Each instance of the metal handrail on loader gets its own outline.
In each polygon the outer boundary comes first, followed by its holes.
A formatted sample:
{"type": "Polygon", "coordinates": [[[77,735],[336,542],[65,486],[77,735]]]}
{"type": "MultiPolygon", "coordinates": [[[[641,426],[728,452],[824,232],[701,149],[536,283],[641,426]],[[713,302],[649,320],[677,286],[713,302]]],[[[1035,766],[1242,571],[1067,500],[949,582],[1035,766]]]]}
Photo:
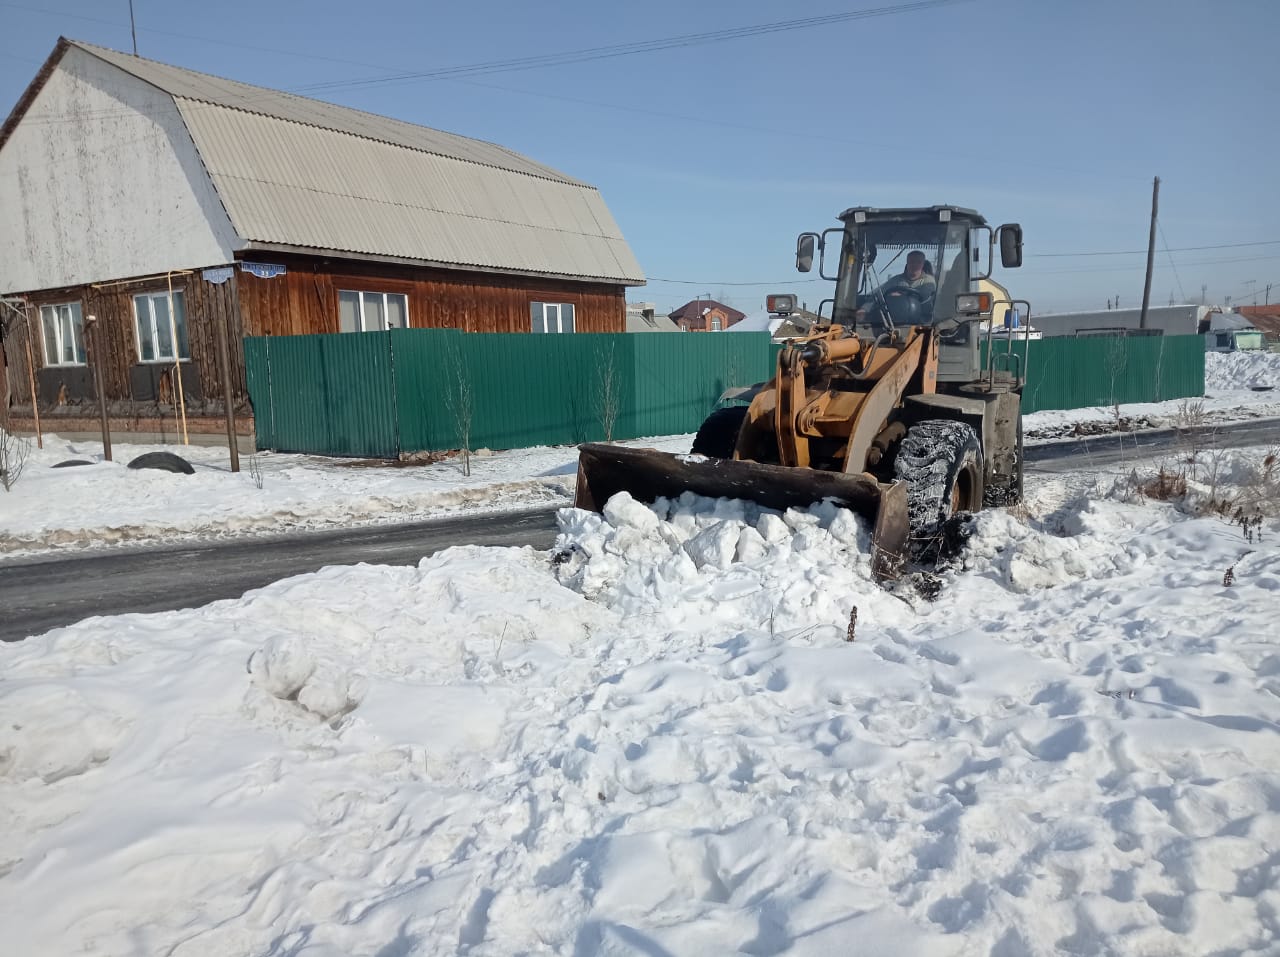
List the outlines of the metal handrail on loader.
{"type": "MultiPolygon", "coordinates": [[[[1012,312],[1014,306],[1023,306],[1026,310],[1026,321],[1023,334],[1024,354],[1020,356],[1013,352],[1014,335],[1005,336],[1006,348],[1000,357],[1006,364],[1001,370],[1009,373],[1015,391],[1022,388],[1026,381],[1026,370],[1029,363],[1029,347],[1031,328],[1031,307],[1029,301],[1022,299],[999,299],[992,302],[992,315],[999,304],[1006,304],[1012,312]]],[[[994,329],[992,325],[987,336],[988,355],[985,376],[988,389],[994,388],[997,367],[994,329]]]]}

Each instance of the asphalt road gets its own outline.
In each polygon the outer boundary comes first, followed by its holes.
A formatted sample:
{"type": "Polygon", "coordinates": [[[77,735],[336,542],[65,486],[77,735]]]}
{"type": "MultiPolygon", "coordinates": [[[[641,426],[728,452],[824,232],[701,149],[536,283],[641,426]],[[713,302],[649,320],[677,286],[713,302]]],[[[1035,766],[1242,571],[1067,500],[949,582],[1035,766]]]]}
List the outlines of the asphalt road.
{"type": "MultiPolygon", "coordinates": [[[[555,507],[517,513],[468,515],[406,525],[360,527],[338,531],[306,532],[195,545],[113,550],[68,558],[60,556],[0,564],[0,640],[18,640],[90,617],[197,607],[219,599],[238,598],[246,592],[286,577],[313,572],[324,566],[360,563],[411,565],[430,554],[453,545],[527,545],[540,549],[550,548],[556,534],[555,507]]],[[[1171,431],[1102,436],[1026,448],[1028,472],[1062,472],[1118,462],[1128,456],[1156,454],[1189,441],[1171,431]]],[[[1280,444],[1280,419],[1236,424],[1199,437],[1198,442],[1229,446],[1280,444]]]]}
{"type": "Polygon", "coordinates": [[[478,514],[405,525],[366,527],[255,538],[191,546],[117,550],[73,557],[44,558],[16,564],[0,564],[0,641],[18,640],[90,617],[197,607],[219,599],[233,598],[286,577],[314,572],[327,565],[370,564],[413,565],[426,556],[456,544],[552,546],[556,532],[554,508],[520,513],[478,514]]]}

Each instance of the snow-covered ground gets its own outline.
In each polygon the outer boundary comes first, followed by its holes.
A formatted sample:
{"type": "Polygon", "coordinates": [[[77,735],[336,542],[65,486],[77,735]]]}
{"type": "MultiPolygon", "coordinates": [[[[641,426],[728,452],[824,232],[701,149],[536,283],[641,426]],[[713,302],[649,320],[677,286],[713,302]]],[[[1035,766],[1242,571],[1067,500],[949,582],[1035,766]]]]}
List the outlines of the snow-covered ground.
{"type": "MultiPolygon", "coordinates": [[[[962,566],[943,572],[936,600],[872,584],[865,524],[830,506],[783,514],[694,498],[651,508],[616,497],[603,517],[565,508],[556,550],[453,548],[412,567],[333,567],[195,610],[90,620],[0,649],[0,915],[4,953],[137,955],[716,954],[1275,954],[1280,936],[1280,807],[1279,466],[1258,449],[1174,462],[1127,461],[1110,472],[1029,478],[1025,505],[979,515],[962,566]],[[1187,474],[1168,503],[1135,491],[1164,464],[1187,474]],[[1260,527],[1231,521],[1236,505],[1265,508],[1260,527]]],[[[59,501],[45,531],[141,523],[159,500],[184,520],[147,519],[160,535],[216,529],[215,518],[272,514],[238,500],[266,496],[294,522],[389,517],[358,504],[376,499],[473,493],[475,508],[572,473],[572,449],[479,458],[471,487],[453,463],[410,469],[350,469],[270,455],[262,487],[207,464],[193,476],[133,472],[108,464],[53,470],[40,459],[0,503],[59,501]]]]}

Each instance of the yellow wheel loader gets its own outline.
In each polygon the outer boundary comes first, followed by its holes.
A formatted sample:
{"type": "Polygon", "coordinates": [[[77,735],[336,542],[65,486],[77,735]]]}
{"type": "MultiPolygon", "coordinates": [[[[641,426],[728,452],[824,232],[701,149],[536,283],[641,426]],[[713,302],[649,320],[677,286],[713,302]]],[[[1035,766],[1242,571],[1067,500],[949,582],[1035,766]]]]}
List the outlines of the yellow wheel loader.
{"type": "MultiPolygon", "coordinates": [[[[797,269],[808,273],[817,255],[821,277],[835,282],[834,299],[824,301],[810,333],[782,346],[773,379],[738,393],[737,404],[716,409],[703,423],[687,456],[601,444],[581,445],[575,505],[599,512],[611,496],[623,490],[644,503],[690,491],[703,496],[747,499],[771,508],[805,507],[827,498],[865,516],[873,525],[873,570],[882,580],[899,576],[907,561],[935,558],[947,521],[955,514],[1020,499],[1023,467],[1020,402],[1026,370],[1009,334],[982,354],[981,343],[996,314],[1030,326],[1030,304],[1014,299],[990,278],[995,247],[1006,269],[1022,265],[1022,230],[1014,223],[992,229],[976,211],[952,206],[907,209],[852,208],[839,215],[843,226],[797,238],[797,269]]],[[[770,296],[769,311],[787,314],[795,309],[793,296],[770,296]]]]}

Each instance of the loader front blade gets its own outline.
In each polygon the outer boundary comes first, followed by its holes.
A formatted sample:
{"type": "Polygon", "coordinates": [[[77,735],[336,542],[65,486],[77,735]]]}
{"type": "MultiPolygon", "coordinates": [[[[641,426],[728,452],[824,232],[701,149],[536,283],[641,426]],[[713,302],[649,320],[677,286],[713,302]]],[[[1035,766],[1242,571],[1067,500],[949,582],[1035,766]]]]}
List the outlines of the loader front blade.
{"type": "Polygon", "coordinates": [[[905,484],[882,485],[869,476],[774,465],[593,443],[581,445],[574,506],[599,513],[612,495],[626,490],[635,500],[651,503],[660,497],[672,499],[687,491],[704,497],[744,499],[773,509],[804,508],[828,499],[859,514],[873,524],[873,572],[877,578],[894,578],[901,574],[908,534],[905,484]]]}

